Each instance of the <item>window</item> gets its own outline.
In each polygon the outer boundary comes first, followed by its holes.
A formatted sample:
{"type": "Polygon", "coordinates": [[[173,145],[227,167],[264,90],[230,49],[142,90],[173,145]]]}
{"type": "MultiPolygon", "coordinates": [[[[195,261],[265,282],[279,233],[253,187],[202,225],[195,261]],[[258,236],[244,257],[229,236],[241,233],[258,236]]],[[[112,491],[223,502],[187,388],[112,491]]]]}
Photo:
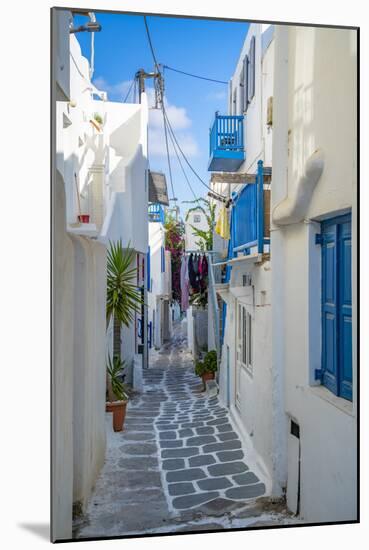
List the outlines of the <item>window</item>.
{"type": "Polygon", "coordinates": [[[229,115],[232,115],[232,78],[229,83],[228,94],[228,111],[229,115]]]}
{"type": "Polygon", "coordinates": [[[200,223],[201,221],[201,216],[199,214],[195,214],[193,218],[193,222],[196,223],[200,223]]]}
{"type": "Polygon", "coordinates": [[[240,112],[242,115],[245,109],[244,92],[244,83],[245,79],[244,74],[244,64],[243,62],[242,69],[240,75],[240,79],[239,83],[240,89],[240,112]]]}
{"type": "Polygon", "coordinates": [[[242,365],[252,372],[252,317],[251,315],[244,305],[240,304],[238,306],[238,319],[239,359],[242,365]]]}
{"type": "Polygon", "coordinates": [[[248,106],[249,102],[248,87],[249,64],[249,57],[246,55],[244,59],[243,75],[244,79],[243,86],[243,105],[244,111],[247,111],[248,106]]]}
{"type": "Polygon", "coordinates": [[[253,36],[250,43],[249,56],[249,64],[248,69],[249,67],[248,76],[248,102],[252,102],[251,101],[254,96],[255,92],[255,37],[253,36]]]}
{"type": "Polygon", "coordinates": [[[233,92],[232,111],[232,115],[237,115],[237,88],[235,88],[233,92]]]}
{"type": "Polygon", "coordinates": [[[352,316],[351,309],[352,303],[351,280],[351,214],[333,218],[322,223],[320,240],[322,247],[322,368],[315,374],[321,379],[321,383],[336,395],[352,401],[352,316]]]}

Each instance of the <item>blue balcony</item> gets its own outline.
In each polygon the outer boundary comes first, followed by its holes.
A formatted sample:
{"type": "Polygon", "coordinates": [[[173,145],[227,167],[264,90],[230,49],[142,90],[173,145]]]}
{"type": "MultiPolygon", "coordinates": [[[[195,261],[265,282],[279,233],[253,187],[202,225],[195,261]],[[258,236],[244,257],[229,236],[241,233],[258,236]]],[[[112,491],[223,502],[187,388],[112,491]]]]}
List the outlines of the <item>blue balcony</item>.
{"type": "Polygon", "coordinates": [[[244,116],[224,116],[216,114],[213,126],[210,131],[210,158],[208,168],[209,171],[218,171],[233,172],[237,171],[245,159],[244,136],[244,116]]]}
{"type": "Polygon", "coordinates": [[[152,203],[154,204],[149,204],[148,209],[148,214],[149,222],[159,222],[164,224],[165,220],[165,214],[164,209],[162,205],[158,203],[152,203]]]}

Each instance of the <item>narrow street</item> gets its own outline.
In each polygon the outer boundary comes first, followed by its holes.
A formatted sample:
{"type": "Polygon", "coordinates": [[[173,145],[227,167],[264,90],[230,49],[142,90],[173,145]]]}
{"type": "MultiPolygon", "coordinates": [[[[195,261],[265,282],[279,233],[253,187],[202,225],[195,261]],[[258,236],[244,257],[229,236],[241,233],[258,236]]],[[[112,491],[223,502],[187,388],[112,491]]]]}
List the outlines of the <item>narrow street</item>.
{"type": "Polygon", "coordinates": [[[149,369],[144,372],[144,391],[130,399],[123,433],[112,432],[110,414],[106,414],[107,436],[107,453],[104,467],[98,479],[85,516],[74,521],[74,537],[79,538],[147,533],[178,532],[236,528],[259,525],[268,525],[292,522],[286,513],[283,503],[273,503],[267,498],[265,485],[258,477],[247,460],[247,454],[238,435],[230,422],[228,411],[219,404],[217,397],[208,397],[202,390],[202,383],[194,373],[193,362],[187,347],[184,322],[175,324],[173,339],[158,352],[152,350],[149,369]]]}

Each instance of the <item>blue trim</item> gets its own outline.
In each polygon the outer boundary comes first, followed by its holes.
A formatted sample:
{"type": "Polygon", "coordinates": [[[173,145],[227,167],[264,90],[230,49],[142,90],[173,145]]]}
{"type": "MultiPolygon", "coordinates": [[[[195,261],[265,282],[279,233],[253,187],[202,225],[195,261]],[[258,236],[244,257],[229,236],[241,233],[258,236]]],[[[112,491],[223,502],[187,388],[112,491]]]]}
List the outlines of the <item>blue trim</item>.
{"type": "Polygon", "coordinates": [[[164,248],[165,247],[161,246],[161,272],[164,273],[165,271],[165,253],[164,248]]]}
{"type": "Polygon", "coordinates": [[[257,186],[258,190],[257,209],[257,215],[258,223],[257,228],[258,250],[259,254],[263,253],[264,243],[264,186],[263,167],[263,163],[260,159],[257,164],[258,164],[257,173],[257,186]]]}

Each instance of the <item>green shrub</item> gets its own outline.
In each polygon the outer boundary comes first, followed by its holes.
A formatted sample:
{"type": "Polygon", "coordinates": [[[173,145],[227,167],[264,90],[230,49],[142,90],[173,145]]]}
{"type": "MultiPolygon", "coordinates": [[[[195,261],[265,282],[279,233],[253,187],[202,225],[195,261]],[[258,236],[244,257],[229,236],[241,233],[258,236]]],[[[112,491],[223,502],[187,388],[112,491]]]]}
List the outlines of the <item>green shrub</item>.
{"type": "Polygon", "coordinates": [[[217,354],[215,350],[210,350],[205,356],[204,361],[196,361],[195,366],[195,374],[200,377],[206,373],[213,372],[217,372],[217,354]]]}
{"type": "Polygon", "coordinates": [[[216,372],[217,370],[217,354],[216,350],[210,350],[205,356],[204,360],[205,372],[216,372]]]}

